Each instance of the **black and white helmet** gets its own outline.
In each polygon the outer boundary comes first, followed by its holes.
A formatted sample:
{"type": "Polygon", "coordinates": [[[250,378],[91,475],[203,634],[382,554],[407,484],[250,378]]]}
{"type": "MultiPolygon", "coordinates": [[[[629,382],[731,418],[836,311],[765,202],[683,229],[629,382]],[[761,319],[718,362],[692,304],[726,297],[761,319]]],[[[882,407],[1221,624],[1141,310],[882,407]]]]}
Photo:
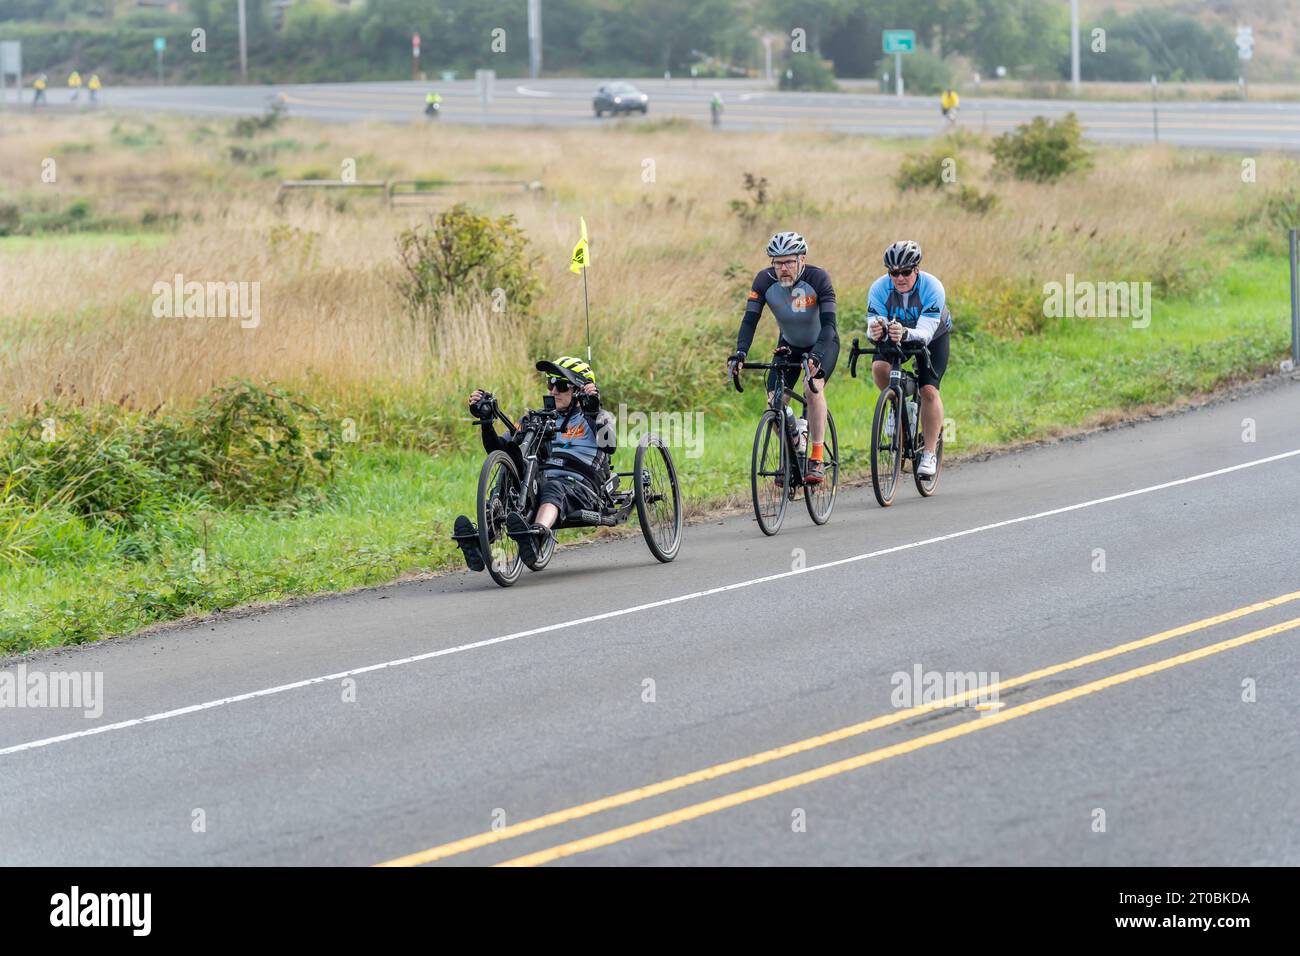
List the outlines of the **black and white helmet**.
{"type": "Polygon", "coordinates": [[[901,240],[895,242],[888,247],[884,254],[884,265],[888,270],[909,269],[919,266],[922,260],[922,250],[917,242],[910,240],[901,240]]]}
{"type": "Polygon", "coordinates": [[[808,250],[806,241],[801,235],[793,231],[775,233],[769,241],[766,251],[769,258],[793,255],[806,255],[808,250]]]}

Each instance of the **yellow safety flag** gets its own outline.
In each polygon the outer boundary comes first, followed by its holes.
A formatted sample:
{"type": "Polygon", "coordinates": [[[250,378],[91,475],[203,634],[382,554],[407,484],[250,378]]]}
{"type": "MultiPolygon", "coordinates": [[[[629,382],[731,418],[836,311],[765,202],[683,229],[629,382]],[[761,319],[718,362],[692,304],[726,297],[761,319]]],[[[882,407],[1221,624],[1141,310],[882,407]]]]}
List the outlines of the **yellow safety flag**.
{"type": "Polygon", "coordinates": [[[580,217],[581,231],[581,236],[573,250],[570,267],[570,271],[576,274],[589,266],[589,252],[587,228],[585,222],[585,218],[580,217]]]}

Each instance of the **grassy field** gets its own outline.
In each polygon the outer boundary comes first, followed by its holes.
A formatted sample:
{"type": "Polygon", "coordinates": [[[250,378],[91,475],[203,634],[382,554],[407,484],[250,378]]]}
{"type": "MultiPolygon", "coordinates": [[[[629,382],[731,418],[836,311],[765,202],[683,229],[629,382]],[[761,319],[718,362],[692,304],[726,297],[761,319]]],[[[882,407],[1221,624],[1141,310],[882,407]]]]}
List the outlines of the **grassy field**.
{"type": "MultiPolygon", "coordinates": [[[[1294,161],[1258,155],[1255,182],[1243,182],[1241,157],[1150,148],[1098,150],[1089,169],[1048,186],[995,178],[985,142],[972,138],[934,144],[955,162],[958,183],[900,193],[892,178],[914,145],[814,133],[760,140],[653,122],[577,132],[318,126],[295,120],[245,137],[223,124],[110,116],[0,119],[0,223],[7,204],[19,235],[0,239],[6,294],[0,305],[0,400],[9,423],[52,421],[55,445],[64,420],[103,412],[121,429],[195,413],[216,387],[235,379],[276,382],[350,428],[314,495],[233,503],[196,488],[152,489],[148,507],[130,517],[21,496],[31,471],[0,475],[0,653],[91,640],[214,608],[368,584],[455,564],[447,534],[456,513],[471,512],[480,451],[462,405],[475,385],[492,388],[514,414],[540,394],[536,358],[583,350],[582,287],[566,266],[581,214],[592,231],[591,301],[594,360],[608,405],[702,416],[702,456],[674,449],[690,506],[696,512],[746,500],[748,452],[762,398],[758,388],[737,397],[720,371],[767,236],[776,228],[799,228],[836,284],[846,353],[884,246],[905,231],[927,248],[926,267],[944,279],[957,327],[944,393],[955,458],[1099,422],[1275,369],[1288,345],[1285,242],[1279,223],[1296,205],[1294,161]],[[472,297],[436,315],[412,312],[398,291],[397,235],[460,198],[493,215],[513,214],[531,243],[543,295],[525,315],[472,297]],[[540,190],[463,187],[441,193],[429,208],[394,208],[364,195],[274,198],[280,178],[336,178],[353,164],[357,179],[537,180],[540,190]],[[1150,322],[1045,317],[1043,285],[1069,276],[1083,281],[1151,283],[1150,322]],[[154,283],[193,280],[260,284],[261,322],[247,329],[236,319],[154,317],[154,283]],[[961,185],[998,197],[982,214],[953,201],[961,185]],[[741,185],[744,172],[769,179],[762,203],[741,185]],[[41,180],[53,159],[56,181],[41,180]]],[[[874,394],[842,364],[829,391],[847,464],[859,476],[866,466],[866,424],[874,394]]],[[[108,456],[100,474],[127,473],[135,464],[108,456]]],[[[766,319],[757,343],[775,338],[766,319]]]]}

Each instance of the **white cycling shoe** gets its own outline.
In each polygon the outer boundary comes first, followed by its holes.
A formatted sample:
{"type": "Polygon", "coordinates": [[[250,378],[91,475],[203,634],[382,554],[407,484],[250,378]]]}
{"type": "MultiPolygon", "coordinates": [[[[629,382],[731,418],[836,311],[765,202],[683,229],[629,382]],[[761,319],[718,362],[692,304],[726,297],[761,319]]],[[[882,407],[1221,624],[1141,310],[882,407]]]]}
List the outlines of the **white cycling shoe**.
{"type": "Polygon", "coordinates": [[[937,468],[937,462],[935,453],[928,451],[922,451],[916,472],[919,477],[926,478],[932,477],[936,474],[937,468]]]}

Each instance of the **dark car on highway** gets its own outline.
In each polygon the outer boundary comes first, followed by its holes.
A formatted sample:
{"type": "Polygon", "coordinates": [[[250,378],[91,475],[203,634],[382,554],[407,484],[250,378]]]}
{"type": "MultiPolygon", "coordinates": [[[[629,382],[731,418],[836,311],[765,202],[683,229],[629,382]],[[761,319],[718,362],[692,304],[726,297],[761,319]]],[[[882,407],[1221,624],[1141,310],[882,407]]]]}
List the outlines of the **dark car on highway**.
{"type": "Polygon", "coordinates": [[[638,111],[644,115],[648,108],[648,97],[631,84],[624,82],[615,82],[599,87],[593,98],[593,108],[597,119],[606,112],[613,113],[638,111]]]}

